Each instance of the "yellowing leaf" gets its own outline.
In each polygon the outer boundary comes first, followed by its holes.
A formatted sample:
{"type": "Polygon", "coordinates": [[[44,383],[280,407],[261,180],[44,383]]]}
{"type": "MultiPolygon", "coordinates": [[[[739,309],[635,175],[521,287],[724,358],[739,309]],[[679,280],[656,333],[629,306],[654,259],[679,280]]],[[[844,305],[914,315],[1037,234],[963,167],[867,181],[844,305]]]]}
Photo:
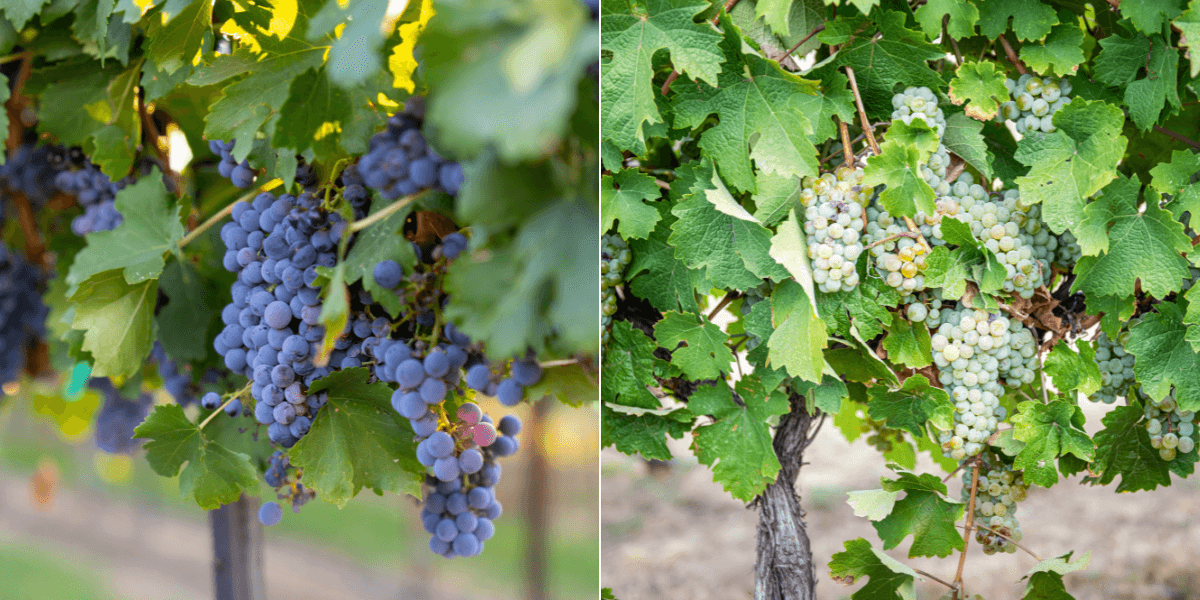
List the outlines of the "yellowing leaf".
{"type": "Polygon", "coordinates": [[[399,25],[399,33],[401,41],[395,46],[388,60],[388,67],[393,76],[393,87],[403,89],[410,93],[415,92],[415,83],[412,79],[418,65],[413,53],[417,40],[431,17],[436,13],[432,6],[431,0],[422,0],[418,20],[399,25]]]}

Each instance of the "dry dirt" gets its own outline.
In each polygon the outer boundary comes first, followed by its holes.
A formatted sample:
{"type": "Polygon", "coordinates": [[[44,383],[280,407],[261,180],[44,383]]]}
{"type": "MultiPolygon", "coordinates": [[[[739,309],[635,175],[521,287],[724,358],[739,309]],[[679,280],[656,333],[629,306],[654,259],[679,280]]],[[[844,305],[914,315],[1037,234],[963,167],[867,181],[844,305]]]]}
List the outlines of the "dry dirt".
{"type": "MultiPolygon", "coordinates": [[[[685,441],[670,440],[677,457],[666,471],[652,473],[644,462],[606,449],[602,454],[602,586],[611,587],[620,600],[682,599],[695,600],[752,598],[757,514],[729,496],[687,451],[685,441]]],[[[1066,577],[1067,590],[1080,600],[1164,598],[1175,600],[1200,597],[1200,570],[1194,558],[1200,555],[1200,483],[1176,480],[1170,489],[1117,495],[1112,487],[1080,486],[1078,476],[1051,489],[1033,488],[1017,514],[1025,535],[1023,545],[1044,559],[1075,550],[1076,558],[1091,551],[1090,567],[1066,577]]],[[[814,555],[820,598],[846,598],[860,586],[847,587],[831,581],[827,565],[832,554],[842,549],[842,542],[862,536],[879,548],[879,539],[868,520],[857,517],[846,503],[846,491],[879,488],[879,477],[889,473],[880,454],[861,440],[851,444],[828,422],[808,451],[798,484],[814,555]]],[[[985,556],[972,540],[964,571],[968,591],[991,600],[1017,599],[1024,593],[1022,578],[1038,560],[1025,553],[985,556]]],[[[945,559],[909,559],[905,556],[911,537],[889,554],[905,563],[952,581],[958,555],[945,559]]],[[[1089,434],[1098,430],[1107,406],[1084,402],[1089,434]]],[[[918,598],[939,598],[947,588],[929,581],[917,583],[918,598]]],[[[918,460],[917,472],[936,472],[934,464],[926,456],[918,460]]],[[[950,483],[952,495],[958,496],[957,476],[950,483]]]]}

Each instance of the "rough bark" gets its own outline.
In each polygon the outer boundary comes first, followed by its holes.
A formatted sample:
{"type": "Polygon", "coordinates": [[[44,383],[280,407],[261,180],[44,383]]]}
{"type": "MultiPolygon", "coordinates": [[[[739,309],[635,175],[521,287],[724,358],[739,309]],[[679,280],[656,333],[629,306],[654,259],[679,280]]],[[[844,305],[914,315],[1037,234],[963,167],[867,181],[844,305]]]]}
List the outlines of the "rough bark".
{"type": "Polygon", "coordinates": [[[816,419],[806,412],[804,398],[793,394],[791,401],[791,412],[783,416],[775,435],[773,445],[781,465],[781,470],[777,478],[752,505],[759,509],[759,522],[757,530],[757,557],[755,567],[755,600],[811,600],[815,598],[815,572],[809,540],[803,520],[804,514],[794,487],[803,461],[803,451],[814,432],[810,430],[816,419]]]}
{"type": "Polygon", "coordinates": [[[209,512],[209,521],[213,544],[214,600],[266,600],[263,566],[263,546],[262,527],[257,518],[257,503],[255,499],[242,496],[239,500],[209,512]]]}

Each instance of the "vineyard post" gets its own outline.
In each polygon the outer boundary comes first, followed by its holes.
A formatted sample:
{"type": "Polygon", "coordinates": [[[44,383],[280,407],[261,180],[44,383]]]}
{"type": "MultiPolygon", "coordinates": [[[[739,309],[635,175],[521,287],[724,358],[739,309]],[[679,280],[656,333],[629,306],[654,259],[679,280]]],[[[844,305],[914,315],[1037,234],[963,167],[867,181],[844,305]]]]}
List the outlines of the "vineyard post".
{"type": "Polygon", "coordinates": [[[257,518],[257,499],[242,495],[239,500],[208,512],[213,546],[214,600],[267,600],[263,568],[263,542],[262,527],[257,518]]]}
{"type": "Polygon", "coordinates": [[[526,479],[524,502],[527,521],[526,562],[526,591],[528,600],[544,600],[549,597],[546,589],[547,555],[547,530],[546,523],[552,490],[551,476],[544,450],[539,440],[542,435],[545,418],[552,406],[547,398],[532,402],[532,410],[524,428],[525,437],[530,445],[529,452],[530,459],[526,479]]]}
{"type": "Polygon", "coordinates": [[[790,397],[790,411],[782,417],[773,440],[773,447],[781,466],[778,476],[750,506],[759,509],[759,523],[757,529],[757,555],[755,565],[755,600],[810,600],[815,598],[815,572],[810,544],[803,518],[804,514],[795,487],[800,468],[803,463],[803,453],[817,432],[813,425],[815,419],[818,428],[821,420],[808,413],[803,396],[793,393],[790,397]]]}

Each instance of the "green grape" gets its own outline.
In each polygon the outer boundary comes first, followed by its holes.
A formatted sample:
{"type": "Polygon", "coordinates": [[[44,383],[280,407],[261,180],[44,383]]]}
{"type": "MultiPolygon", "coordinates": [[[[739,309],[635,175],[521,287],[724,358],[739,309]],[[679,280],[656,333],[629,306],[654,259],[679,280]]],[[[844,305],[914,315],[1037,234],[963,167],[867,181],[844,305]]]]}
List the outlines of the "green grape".
{"type": "Polygon", "coordinates": [[[602,239],[601,256],[601,301],[602,323],[602,342],[607,344],[613,317],[617,309],[617,299],[615,288],[624,282],[623,273],[631,260],[632,254],[626,242],[617,234],[605,234],[602,239]]]}

